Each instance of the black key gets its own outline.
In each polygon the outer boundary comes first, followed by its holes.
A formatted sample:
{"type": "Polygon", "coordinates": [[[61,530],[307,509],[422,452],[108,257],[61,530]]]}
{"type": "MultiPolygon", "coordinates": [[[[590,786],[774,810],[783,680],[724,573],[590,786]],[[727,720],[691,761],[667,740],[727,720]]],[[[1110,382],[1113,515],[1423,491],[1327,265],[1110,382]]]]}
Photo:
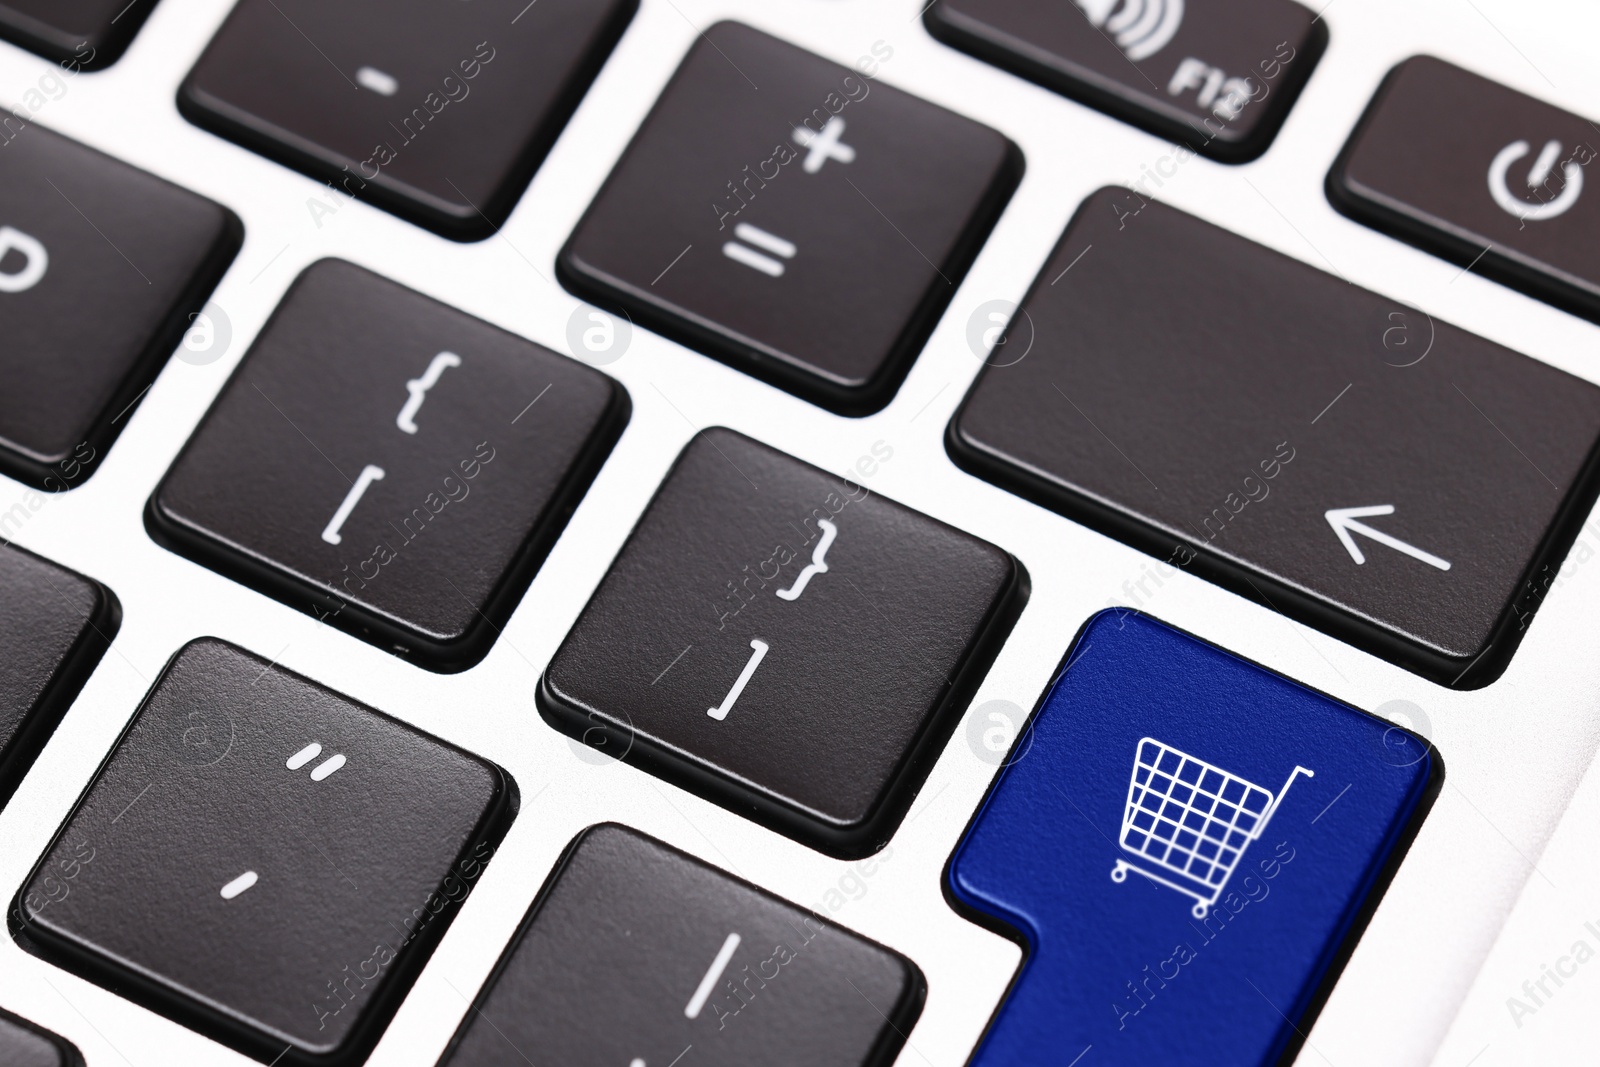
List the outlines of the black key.
{"type": "Polygon", "coordinates": [[[120,58],[154,7],[155,0],[5,0],[0,5],[0,36],[59,63],[69,72],[104,69],[120,58]]]}
{"type": "Polygon", "coordinates": [[[612,378],[343,261],[324,260],[310,266],[295,283],[150,501],[147,524],[163,543],[336,626],[440,671],[463,670],[485,654],[620,433],[630,409],[626,392],[612,378]]]}
{"type": "Polygon", "coordinates": [[[1402,62],[1388,74],[1328,176],[1326,187],[1330,202],[1346,215],[1558,307],[1600,322],[1600,188],[1585,188],[1584,168],[1596,158],[1600,130],[1590,121],[1435,58],[1420,55],[1402,62]]]}
{"type": "Polygon", "coordinates": [[[6,334],[0,349],[0,472],[54,492],[70,489],[86,478],[128,420],[130,406],[141,397],[238,250],[243,234],[239,218],[223,207],[37,125],[29,125],[7,138],[0,164],[0,302],[6,334]]]}
{"type": "Polygon", "coordinates": [[[442,1067],[486,1067],[525,1062],[669,1067],[677,1057],[704,1067],[747,1065],[865,1067],[892,1063],[922,1007],[926,984],[913,962],[630,829],[604,824],[585,831],[567,852],[440,1063],[442,1067]]]}
{"type": "Polygon", "coordinates": [[[849,69],[736,23],[716,23],[698,39],[557,259],[562,283],[590,300],[624,307],[634,320],[823,406],[849,415],[881,408],[894,393],[1021,176],[1022,154],[1001,134],[875,80],[894,52],[880,40],[849,69]]]}
{"type": "MultiPolygon", "coordinates": [[[[1543,592],[1536,576],[1562,559],[1595,495],[1595,448],[1600,429],[1600,388],[1124,189],[1102,189],[1084,202],[1012,322],[1010,343],[1033,343],[1026,357],[983,369],[946,437],[953,459],[972,472],[1215,581],[1446,685],[1486,685],[1503,669],[1543,592]]],[[[1161,594],[1157,586],[1129,590],[1134,608],[1161,594]]]]}
{"type": "Polygon", "coordinates": [[[0,806],[4,805],[104,652],[121,621],[117,599],[106,587],[13,546],[3,540],[29,516],[28,504],[43,503],[43,497],[26,493],[24,500],[0,515],[0,806]]]}
{"type": "MultiPolygon", "coordinates": [[[[538,706],[551,725],[833,855],[865,856],[886,842],[1026,597],[1026,573],[1002,550],[870,492],[864,483],[833,476],[729,430],[716,428],[701,432],[688,444],[544,675],[538,706]]],[[[852,476],[868,480],[894,452],[881,440],[859,459],[852,476]]]]}
{"type": "Polygon", "coordinates": [[[1327,45],[1326,25],[1308,8],[1291,0],[1086,0],[1043,4],[1033,0],[937,0],[925,13],[929,33],[948,44],[1164,138],[1174,139],[1215,160],[1232,163],[1246,162],[1265,152],[1327,45]]]}
{"type": "Polygon", "coordinates": [[[415,0],[240,0],[179,90],[178,106],[188,120],[333,186],[306,202],[310,218],[320,229],[347,197],[358,196],[454,240],[478,240],[490,235],[504,222],[633,15],[638,0],[477,0],[470,4],[415,0]]]}
{"type": "Polygon", "coordinates": [[[59,1036],[37,1027],[22,1019],[0,1009],[0,1062],[9,1067],[81,1067],[83,1060],[78,1050],[59,1036]]]}
{"type": "Polygon", "coordinates": [[[515,807],[515,787],[498,768],[221,641],[202,638],[175,656],[20,892],[12,908],[12,930],[25,948],[262,1061],[289,1064],[358,1062],[369,1051],[496,848],[515,807]]]}

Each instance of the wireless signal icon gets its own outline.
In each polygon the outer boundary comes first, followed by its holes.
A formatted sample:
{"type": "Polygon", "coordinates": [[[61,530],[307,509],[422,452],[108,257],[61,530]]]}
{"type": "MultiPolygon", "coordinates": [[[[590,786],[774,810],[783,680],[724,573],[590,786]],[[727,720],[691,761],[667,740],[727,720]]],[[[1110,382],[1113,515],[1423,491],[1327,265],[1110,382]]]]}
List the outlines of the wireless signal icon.
{"type": "Polygon", "coordinates": [[[1140,61],[1155,55],[1170,42],[1179,29],[1184,13],[1184,0],[1074,0],[1093,26],[1110,36],[1131,61],[1140,61]]]}

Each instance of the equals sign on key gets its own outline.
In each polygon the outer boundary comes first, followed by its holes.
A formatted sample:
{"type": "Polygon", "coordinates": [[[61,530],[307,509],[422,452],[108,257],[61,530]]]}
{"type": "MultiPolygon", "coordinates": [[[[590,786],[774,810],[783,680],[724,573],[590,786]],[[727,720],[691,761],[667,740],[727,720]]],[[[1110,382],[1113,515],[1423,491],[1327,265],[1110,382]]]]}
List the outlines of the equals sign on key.
{"type": "Polygon", "coordinates": [[[797,246],[791,242],[747,223],[738,223],[735,228],[735,236],[740,240],[725,242],[722,251],[726,257],[775,278],[785,274],[785,263],[762,252],[792,260],[797,252],[797,246]],[[758,251],[738,241],[747,242],[763,251],[758,251]]]}

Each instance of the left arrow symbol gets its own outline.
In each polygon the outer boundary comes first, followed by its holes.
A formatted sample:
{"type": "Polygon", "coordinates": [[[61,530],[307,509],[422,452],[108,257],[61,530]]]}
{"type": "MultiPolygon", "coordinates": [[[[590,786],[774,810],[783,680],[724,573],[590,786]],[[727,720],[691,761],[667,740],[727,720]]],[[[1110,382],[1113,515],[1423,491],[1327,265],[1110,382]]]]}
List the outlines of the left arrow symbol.
{"type": "Polygon", "coordinates": [[[1353,535],[1358,534],[1410,556],[1440,570],[1448,571],[1451,566],[1449,562],[1358,521],[1359,519],[1394,514],[1394,505],[1375,506],[1338,509],[1331,509],[1324,513],[1326,519],[1356,564],[1365,564],[1365,557],[1353,535]]]}

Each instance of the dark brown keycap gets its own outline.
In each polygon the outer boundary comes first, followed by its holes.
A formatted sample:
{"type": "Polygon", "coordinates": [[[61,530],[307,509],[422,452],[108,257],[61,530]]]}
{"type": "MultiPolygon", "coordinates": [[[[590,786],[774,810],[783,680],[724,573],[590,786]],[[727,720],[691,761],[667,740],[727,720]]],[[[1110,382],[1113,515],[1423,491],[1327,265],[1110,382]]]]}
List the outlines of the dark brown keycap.
{"type": "MultiPolygon", "coordinates": [[[[1026,572],[1007,552],[989,544],[730,430],[715,428],[699,433],[685,449],[542,678],[539,707],[551,725],[833,855],[862,856],[885,844],[1026,597],[1026,572]]],[[[895,451],[881,440],[860,457],[852,475],[867,480],[895,451]]]]}
{"type": "Polygon", "coordinates": [[[322,260],[298,278],[151,499],[147,526],[165,544],[315,616],[436,670],[464,670],[487,651],[618,436],[630,410],[626,392],[615,381],[585,366],[341,260],[322,260]]]}
{"type": "Polygon", "coordinates": [[[359,1063],[375,1042],[498,846],[516,808],[515,786],[500,769],[231,645],[208,637],[187,645],[172,659],[17,896],[11,911],[12,931],[24,948],[238,1050],[278,1066],[359,1063]]]}
{"type": "Polygon", "coordinates": [[[762,1064],[777,1067],[877,1067],[893,1062],[921,1010],[926,987],[920,971],[906,958],[636,832],[614,824],[587,829],[567,852],[440,1063],[442,1067],[494,1067],[525,1063],[722,1067],[762,1064]]]}
{"type": "Polygon", "coordinates": [[[81,1067],[83,1061],[77,1049],[58,1036],[47,1032],[0,1009],[0,1063],[10,1067],[81,1067]]]}
{"type": "Polygon", "coordinates": [[[889,401],[1021,176],[1021,152],[997,132],[879,81],[893,58],[893,46],[879,40],[850,69],[739,24],[724,21],[701,34],[557,259],[561,282],[591,301],[624,307],[633,320],[821,405],[846,414],[866,414],[889,401]]]}
{"type": "Polygon", "coordinates": [[[155,5],[156,0],[5,0],[0,5],[0,36],[57,62],[70,72],[101,69],[114,63],[123,53],[155,5]]]}
{"type": "Polygon", "coordinates": [[[44,502],[44,497],[32,492],[7,512],[0,512],[0,807],[4,804],[102,656],[117,629],[120,615],[116,599],[106,587],[15,547],[3,540],[29,519],[29,504],[44,502]]]}
{"type": "MultiPolygon", "coordinates": [[[[1085,200],[1012,322],[1008,344],[1031,345],[1024,357],[984,368],[949,429],[950,454],[968,470],[1146,550],[1172,567],[1189,566],[1243,594],[1446,685],[1484,685],[1503,669],[1543,592],[1541,569],[1559,563],[1594,499],[1600,388],[1125,189],[1103,189],[1085,200]]],[[[1133,608],[1161,599],[1157,583],[1126,587],[1133,608]]]]}
{"type": "Polygon", "coordinates": [[[1590,121],[1435,58],[1421,55],[1399,64],[1388,74],[1327,178],[1328,199],[1346,215],[1558,307],[1600,322],[1600,179],[1586,169],[1600,154],[1600,128],[1590,121]]]}
{"type": "Polygon", "coordinates": [[[243,228],[235,215],[221,206],[39,126],[29,124],[7,139],[0,154],[0,321],[6,325],[0,341],[0,472],[54,492],[70,489],[89,476],[174,348],[240,246],[243,228]]]}
{"type": "Polygon", "coordinates": [[[457,240],[482,240],[503,223],[637,9],[637,0],[339,0],[240,0],[179,90],[179,108],[190,121],[332,185],[305,205],[318,229],[328,224],[347,196],[363,197],[410,221],[457,240]]]}
{"type": "Polygon", "coordinates": [[[1119,0],[936,0],[923,16],[930,32],[944,42],[1160,136],[1181,142],[1222,162],[1243,162],[1258,156],[1267,149],[1326,46],[1328,35],[1324,22],[1308,8],[1291,0],[1119,0]]]}

